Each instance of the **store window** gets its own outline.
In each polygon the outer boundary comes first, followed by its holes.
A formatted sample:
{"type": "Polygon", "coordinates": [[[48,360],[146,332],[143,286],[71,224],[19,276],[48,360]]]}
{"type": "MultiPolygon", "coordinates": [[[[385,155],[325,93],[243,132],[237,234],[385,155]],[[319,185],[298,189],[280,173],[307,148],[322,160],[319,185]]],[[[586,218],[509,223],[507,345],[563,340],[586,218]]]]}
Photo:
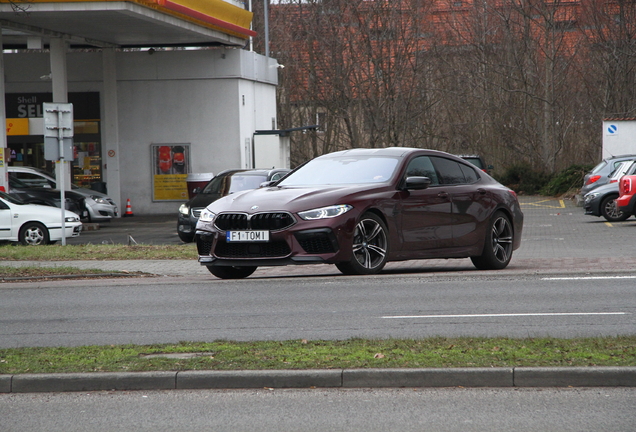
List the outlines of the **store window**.
{"type": "Polygon", "coordinates": [[[81,187],[90,188],[93,183],[102,181],[101,146],[99,142],[74,142],[74,162],[71,164],[72,168],[73,183],[81,187]]]}
{"type": "MultiPolygon", "coordinates": [[[[53,173],[54,169],[54,162],[45,160],[44,155],[44,147],[42,113],[42,103],[52,102],[52,93],[6,93],[5,98],[5,104],[7,120],[7,145],[9,149],[8,166],[22,166],[38,168],[53,173]]],[[[98,92],[75,93],[71,91],[68,95],[68,101],[73,104],[74,118],[74,160],[70,163],[73,183],[88,188],[95,183],[103,182],[100,128],[100,100],[98,92]]]]}

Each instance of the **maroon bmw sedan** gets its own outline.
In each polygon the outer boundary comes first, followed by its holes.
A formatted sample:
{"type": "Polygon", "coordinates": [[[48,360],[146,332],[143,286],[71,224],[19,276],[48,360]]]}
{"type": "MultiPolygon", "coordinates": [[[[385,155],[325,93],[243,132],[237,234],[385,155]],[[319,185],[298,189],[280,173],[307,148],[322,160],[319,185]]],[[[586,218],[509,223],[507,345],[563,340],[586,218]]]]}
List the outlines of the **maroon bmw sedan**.
{"type": "Polygon", "coordinates": [[[379,273],[388,261],[435,258],[470,258],[477,269],[504,269],[510,261],[513,251],[520,246],[523,223],[523,216],[515,193],[461,158],[439,151],[400,147],[376,149],[353,149],[320,156],[297,168],[281,180],[262,188],[229,195],[214,202],[201,212],[196,228],[196,239],[200,263],[217,277],[227,279],[248,277],[260,266],[311,264],[335,264],[342,273],[362,275],[379,273]]]}

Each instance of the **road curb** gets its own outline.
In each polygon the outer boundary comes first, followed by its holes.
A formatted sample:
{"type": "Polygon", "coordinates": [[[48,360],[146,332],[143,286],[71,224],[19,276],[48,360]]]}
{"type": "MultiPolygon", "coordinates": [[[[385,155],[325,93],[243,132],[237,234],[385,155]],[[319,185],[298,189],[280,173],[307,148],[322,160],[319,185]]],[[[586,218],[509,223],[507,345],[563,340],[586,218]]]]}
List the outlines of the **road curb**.
{"type": "Polygon", "coordinates": [[[408,369],[351,369],[343,371],[343,387],[353,388],[368,387],[490,387],[514,387],[513,368],[462,368],[440,369],[429,368],[423,369],[408,369]]]}
{"type": "Polygon", "coordinates": [[[221,371],[186,371],[180,372],[168,371],[112,373],[108,372],[88,373],[0,375],[0,393],[68,392],[79,391],[213,389],[296,388],[377,388],[428,387],[636,387],[636,367],[581,367],[563,368],[520,367],[514,368],[384,369],[265,370],[221,371]]]}

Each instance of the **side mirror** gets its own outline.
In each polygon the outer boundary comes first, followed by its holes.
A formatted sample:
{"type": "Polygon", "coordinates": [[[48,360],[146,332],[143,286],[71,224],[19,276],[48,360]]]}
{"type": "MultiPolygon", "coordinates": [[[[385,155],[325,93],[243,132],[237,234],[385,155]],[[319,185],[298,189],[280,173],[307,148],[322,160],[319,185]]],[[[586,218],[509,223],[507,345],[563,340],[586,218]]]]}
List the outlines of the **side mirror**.
{"type": "Polygon", "coordinates": [[[268,181],[260,183],[259,188],[262,188],[271,186],[276,183],[277,180],[272,180],[268,181]]]}
{"type": "Polygon", "coordinates": [[[421,190],[425,189],[429,187],[431,183],[431,179],[427,177],[412,176],[414,177],[407,177],[405,183],[404,189],[409,190],[421,190]]]}
{"type": "Polygon", "coordinates": [[[193,195],[194,194],[199,194],[201,192],[202,188],[201,187],[197,187],[192,190],[193,195]]]}

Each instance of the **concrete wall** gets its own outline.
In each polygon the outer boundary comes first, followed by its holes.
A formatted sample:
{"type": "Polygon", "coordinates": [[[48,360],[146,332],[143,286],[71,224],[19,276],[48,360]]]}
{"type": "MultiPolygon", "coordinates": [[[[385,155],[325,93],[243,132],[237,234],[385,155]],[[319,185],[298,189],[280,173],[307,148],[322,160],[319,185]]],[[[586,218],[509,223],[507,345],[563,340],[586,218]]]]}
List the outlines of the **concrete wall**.
{"type": "MultiPolygon", "coordinates": [[[[277,64],[275,60],[244,50],[230,49],[205,50],[116,52],[118,130],[119,136],[119,173],[109,173],[107,165],[104,170],[104,180],[109,184],[109,176],[119,175],[120,191],[107,190],[118,203],[123,213],[127,198],[131,199],[134,213],[147,214],[176,212],[181,202],[152,202],[151,144],[190,144],[191,156],[191,172],[219,172],[225,169],[251,166],[251,142],[254,130],[275,128],[276,119],[276,104],[277,64]]],[[[5,54],[6,93],[51,92],[51,83],[39,79],[50,71],[48,52],[5,54]]],[[[102,59],[102,52],[70,52],[67,57],[68,92],[104,91],[102,59]]],[[[107,156],[102,154],[102,163],[107,162],[107,156]]],[[[105,110],[101,107],[102,121],[105,110]]]]}

